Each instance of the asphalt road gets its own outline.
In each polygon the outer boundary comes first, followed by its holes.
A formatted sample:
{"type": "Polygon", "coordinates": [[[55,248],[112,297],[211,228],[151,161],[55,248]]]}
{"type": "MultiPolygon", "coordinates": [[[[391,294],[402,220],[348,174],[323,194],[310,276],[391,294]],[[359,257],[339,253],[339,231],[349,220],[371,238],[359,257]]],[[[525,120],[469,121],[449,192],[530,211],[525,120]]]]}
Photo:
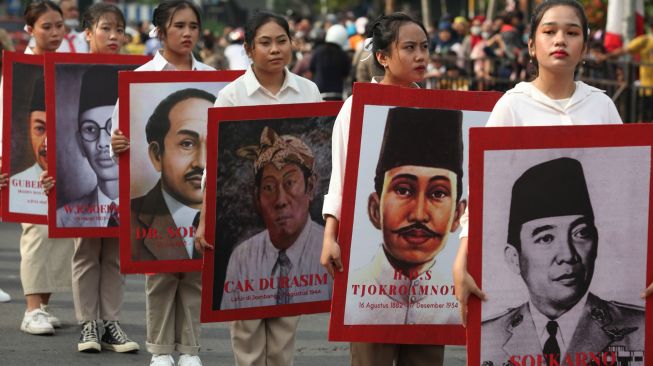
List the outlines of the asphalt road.
{"type": "MultiPolygon", "coordinates": [[[[99,354],[78,353],[76,348],[80,330],[75,319],[71,293],[53,294],[50,304],[51,311],[65,323],[53,336],[35,336],[21,332],[19,328],[25,309],[25,304],[19,278],[19,265],[20,257],[18,243],[21,229],[19,224],[0,223],[0,287],[12,296],[12,301],[8,303],[0,303],[0,366],[31,365],[35,366],[50,365],[148,365],[151,355],[145,351],[145,310],[144,275],[132,275],[128,276],[121,318],[121,324],[129,336],[141,345],[141,351],[134,354],[121,354],[105,351],[99,354]]],[[[349,348],[347,343],[327,342],[328,314],[320,314],[302,317],[297,336],[295,358],[295,366],[349,365],[349,348]]],[[[204,365],[234,365],[233,353],[231,347],[227,323],[202,324],[200,356],[204,365]]],[[[466,360],[464,347],[446,347],[445,366],[464,366],[466,360]]]]}

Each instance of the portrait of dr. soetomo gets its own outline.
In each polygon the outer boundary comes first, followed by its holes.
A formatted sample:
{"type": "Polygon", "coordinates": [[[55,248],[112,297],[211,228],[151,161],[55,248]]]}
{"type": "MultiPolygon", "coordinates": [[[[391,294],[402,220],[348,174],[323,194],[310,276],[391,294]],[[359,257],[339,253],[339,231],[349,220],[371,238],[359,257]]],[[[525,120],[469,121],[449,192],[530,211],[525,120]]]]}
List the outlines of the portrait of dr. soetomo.
{"type": "Polygon", "coordinates": [[[155,170],[160,173],[160,178],[153,188],[145,195],[131,200],[131,253],[133,261],[200,259],[202,254],[194,249],[193,227],[198,217],[203,198],[201,183],[206,161],[207,109],[213,106],[216,97],[203,90],[189,88],[174,92],[160,102],[148,120],[145,129],[148,146],[148,155],[155,170]]]}
{"type": "MultiPolygon", "coordinates": [[[[115,66],[105,65],[94,65],[83,73],[81,85],[78,112],[78,128],[75,134],[75,139],[81,153],[87,160],[97,179],[97,184],[89,193],[71,202],[66,202],[56,210],[57,227],[117,227],[119,223],[118,208],[118,165],[110,155],[110,142],[111,118],[118,96],[118,70],[115,66]]],[[[61,172],[66,179],[73,179],[80,171],[61,172]]]]}
{"type": "Polygon", "coordinates": [[[265,225],[265,230],[242,242],[235,247],[229,259],[220,309],[231,309],[331,300],[332,280],[320,264],[320,258],[324,228],[310,218],[309,207],[315,195],[317,180],[316,159],[310,147],[295,135],[278,135],[271,127],[265,127],[261,134],[259,144],[238,149],[239,156],[253,161],[254,174],[253,193],[256,210],[265,225]]]}
{"type": "Polygon", "coordinates": [[[481,359],[484,366],[501,365],[511,362],[518,365],[523,361],[541,358],[545,364],[566,364],[568,357],[575,363],[579,356],[589,360],[604,360],[605,353],[616,350],[640,352],[644,350],[644,313],[641,307],[604,300],[588,291],[594,273],[599,241],[598,231],[594,221],[594,213],[582,165],[577,159],[559,158],[535,165],[524,172],[513,184],[509,215],[507,243],[504,249],[504,256],[510,270],[522,278],[528,290],[529,301],[498,316],[481,322],[481,359]]]}
{"type": "MultiPolygon", "coordinates": [[[[405,108],[389,109],[374,181],[374,191],[368,199],[368,215],[372,225],[382,233],[382,240],[371,262],[352,272],[348,281],[345,324],[455,324],[460,322],[457,308],[444,306],[447,301],[453,301],[453,286],[450,263],[438,263],[437,256],[443,249],[450,233],[457,229],[465,205],[461,202],[463,166],[462,111],[451,110],[405,108]]],[[[352,247],[359,244],[352,241],[352,247]]]]}

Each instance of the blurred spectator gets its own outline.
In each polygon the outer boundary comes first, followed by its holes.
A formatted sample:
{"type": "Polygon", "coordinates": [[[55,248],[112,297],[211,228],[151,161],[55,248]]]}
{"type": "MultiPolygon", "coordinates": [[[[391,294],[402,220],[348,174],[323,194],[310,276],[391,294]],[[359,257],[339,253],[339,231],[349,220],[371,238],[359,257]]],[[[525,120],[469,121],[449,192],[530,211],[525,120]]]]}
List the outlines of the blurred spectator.
{"type": "Polygon", "coordinates": [[[349,75],[351,65],[351,61],[344,49],[349,49],[347,33],[345,27],[339,24],[335,24],[328,29],[326,34],[325,43],[316,47],[312,54],[310,62],[309,69],[313,75],[313,80],[318,87],[324,100],[343,100],[344,79],[349,75]]]}
{"type": "Polygon", "coordinates": [[[125,33],[126,38],[127,42],[124,47],[125,52],[128,54],[137,55],[141,55],[145,54],[145,46],[140,40],[140,33],[136,32],[129,33],[125,33]]]}
{"type": "MultiPolygon", "coordinates": [[[[639,105],[641,112],[641,121],[653,122],[653,34],[650,33],[641,35],[633,39],[624,47],[619,48],[609,53],[608,57],[614,57],[623,55],[629,53],[639,57],[640,66],[639,69],[639,86],[642,87],[639,94],[639,105]]],[[[651,28],[651,32],[653,32],[653,16],[649,18],[649,24],[651,28]]]]}
{"type": "Polygon", "coordinates": [[[244,70],[248,68],[251,62],[246,52],[243,44],[244,40],[244,30],[241,28],[237,28],[228,34],[228,38],[229,45],[225,49],[224,54],[227,60],[230,70],[244,70]]]}
{"type": "MultiPolygon", "coordinates": [[[[14,51],[14,45],[12,40],[8,32],[1,28],[0,29],[0,53],[5,50],[10,51],[14,51]]],[[[0,57],[0,71],[2,67],[2,60],[0,57]]],[[[0,74],[0,80],[2,77],[1,72],[0,74]]],[[[0,93],[2,92],[0,89],[0,93]]]]}
{"type": "Polygon", "coordinates": [[[350,50],[358,50],[359,46],[363,44],[364,40],[365,40],[366,28],[369,22],[368,18],[364,17],[359,17],[355,22],[355,26],[356,34],[352,35],[349,39],[350,50]]]}
{"type": "MultiPolygon", "coordinates": [[[[77,29],[80,25],[80,15],[77,0],[61,0],[58,4],[61,9],[64,21],[64,25],[66,32],[60,46],[56,52],[87,53],[89,49],[84,32],[78,32],[77,29]]],[[[33,37],[29,42],[28,47],[32,48],[36,45],[33,37]]]]}

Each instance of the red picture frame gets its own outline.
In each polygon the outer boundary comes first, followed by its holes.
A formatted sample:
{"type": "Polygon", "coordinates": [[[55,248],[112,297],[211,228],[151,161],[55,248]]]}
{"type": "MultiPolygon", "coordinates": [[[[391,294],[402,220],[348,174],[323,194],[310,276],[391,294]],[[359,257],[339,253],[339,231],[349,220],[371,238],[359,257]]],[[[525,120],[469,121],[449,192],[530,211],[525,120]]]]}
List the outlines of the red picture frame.
{"type": "MultiPolygon", "coordinates": [[[[58,82],[56,68],[61,65],[77,65],[81,67],[93,65],[129,65],[132,70],[149,61],[151,56],[131,55],[83,54],[59,53],[47,53],[45,57],[45,64],[44,68],[46,83],[46,120],[57,122],[57,101],[56,86],[58,82]]],[[[77,237],[118,237],[119,231],[118,227],[113,228],[103,227],[58,227],[57,212],[58,205],[57,198],[57,185],[66,184],[64,179],[57,179],[57,137],[57,128],[48,128],[47,133],[49,150],[55,153],[48,154],[48,173],[58,181],[48,195],[48,235],[54,238],[77,237]]],[[[68,174],[65,178],[77,179],[81,178],[76,174],[68,174]]],[[[75,109],[78,104],[74,104],[75,109]]]]}
{"type": "MultiPolygon", "coordinates": [[[[314,119],[310,123],[317,123],[317,119],[326,117],[333,121],[342,106],[342,102],[322,102],[301,104],[211,108],[209,112],[209,124],[207,150],[207,155],[214,158],[207,163],[207,182],[217,182],[218,162],[218,136],[222,124],[237,122],[234,126],[241,124],[298,119],[309,118],[314,119]]],[[[220,304],[216,299],[222,296],[214,292],[214,279],[221,273],[223,277],[227,267],[218,268],[216,261],[219,251],[226,243],[216,243],[216,220],[207,220],[205,231],[208,242],[215,243],[216,250],[212,252],[205,252],[202,277],[203,284],[201,318],[201,322],[218,322],[234,320],[253,319],[328,312],[330,307],[330,301],[311,301],[281,305],[263,306],[219,310],[220,304]]],[[[207,184],[206,191],[206,202],[216,202],[216,185],[207,184]]],[[[216,218],[216,204],[206,204],[206,218],[216,218]]],[[[330,155],[330,144],[331,124],[328,124],[328,135],[321,140],[329,140],[328,148],[330,155]]],[[[322,186],[328,187],[328,183],[322,182],[322,186]]],[[[331,162],[330,157],[328,163],[329,173],[331,162]]]]}
{"type": "MultiPolygon", "coordinates": [[[[131,109],[142,106],[150,95],[140,95],[145,99],[140,99],[132,106],[132,92],[141,85],[151,84],[152,91],[158,91],[168,88],[172,92],[189,86],[201,88],[203,84],[207,88],[217,83],[223,87],[244,73],[240,71],[185,71],[163,72],[119,72],[119,128],[129,140],[133,133],[131,125],[131,109]]],[[[131,225],[131,204],[121,204],[119,209],[120,215],[120,231],[119,235],[121,268],[121,273],[151,273],[174,272],[186,272],[201,271],[202,259],[156,260],[132,260],[131,225]]],[[[131,143],[130,150],[119,156],[120,191],[119,195],[121,202],[131,202],[131,187],[132,183],[131,156],[138,147],[135,143],[131,143]]],[[[219,91],[217,86],[209,92],[216,96],[219,91]]],[[[144,125],[147,119],[140,121],[139,127],[144,125]]],[[[146,153],[144,157],[138,156],[142,159],[149,159],[146,153]]],[[[145,141],[137,143],[146,146],[145,141]]]]}
{"type": "MultiPolygon", "coordinates": [[[[3,119],[2,123],[3,133],[2,161],[3,161],[1,173],[11,175],[12,161],[12,122],[14,110],[14,103],[31,103],[25,98],[20,100],[14,101],[13,93],[15,84],[13,77],[14,68],[18,65],[28,65],[43,66],[44,60],[44,55],[33,55],[15,52],[3,51],[3,119]]],[[[34,214],[11,211],[10,205],[11,187],[1,190],[1,198],[0,203],[2,207],[2,221],[41,224],[47,224],[47,211],[42,214],[34,214]]],[[[42,189],[37,181],[32,181],[35,187],[25,187],[32,191],[34,195],[41,196],[35,192],[42,189]]],[[[47,199],[45,195],[38,197],[44,201],[47,199]]],[[[13,184],[10,177],[9,185],[13,184]]],[[[44,209],[48,209],[46,205],[43,205],[44,209]]]]}
{"type": "MultiPolygon", "coordinates": [[[[653,228],[650,224],[653,208],[650,203],[653,191],[653,178],[650,167],[642,169],[641,161],[635,170],[631,167],[619,172],[609,167],[626,166],[634,160],[619,157],[614,164],[608,153],[629,147],[650,164],[653,159],[653,126],[645,124],[618,125],[474,128],[470,132],[470,196],[474,197],[469,212],[469,234],[468,265],[469,271],[479,287],[485,291],[489,299],[503,301],[503,297],[488,288],[506,288],[510,294],[519,292],[521,297],[528,299],[527,292],[508,283],[493,264],[488,270],[482,266],[492,262],[482,248],[501,240],[495,231],[499,230],[505,237],[507,231],[506,204],[501,198],[506,197],[510,200],[510,191],[516,178],[535,162],[548,161],[552,157],[571,157],[581,162],[590,195],[599,233],[598,255],[589,290],[590,294],[604,284],[603,291],[610,291],[621,296],[623,287],[627,290],[629,299],[639,299],[639,292],[653,280],[653,258],[650,254],[653,247],[653,228]],[[648,256],[635,251],[631,256],[642,262],[642,266],[618,262],[620,257],[616,249],[611,253],[605,242],[617,242],[619,227],[606,235],[599,223],[612,216],[616,219],[623,217],[627,220],[642,219],[643,225],[630,227],[627,234],[634,244],[643,243],[648,256]],[[642,211],[626,204],[627,214],[613,215],[620,208],[612,204],[602,218],[598,202],[607,198],[618,201],[635,188],[621,186],[634,180],[644,183],[635,192],[647,193],[650,200],[643,200],[642,211]],[[593,185],[612,187],[609,193],[600,196],[598,188],[592,188],[593,178],[603,175],[615,176],[612,183],[603,181],[593,185]],[[504,165],[516,170],[498,169],[497,161],[505,161],[509,153],[514,159],[504,165]],[[614,263],[620,266],[614,266],[601,276],[599,264],[614,263]],[[506,221],[501,225],[487,221],[490,215],[506,221]],[[626,274],[637,280],[638,285],[622,280],[626,274]],[[497,183],[498,170],[508,182],[497,183]],[[488,278],[493,280],[484,283],[483,270],[488,271],[488,278]],[[497,196],[502,203],[501,215],[497,210],[497,196]],[[586,151],[604,153],[608,158],[590,154],[586,151]],[[649,182],[631,178],[636,175],[647,178],[649,182]],[[492,189],[491,201],[484,191],[492,189]],[[498,186],[504,186],[499,193],[493,189],[498,186]],[[519,170],[513,167],[520,163],[519,170]],[[618,283],[612,283],[613,277],[618,283]]],[[[492,322],[510,315],[514,311],[521,311],[522,306],[510,306],[508,310],[498,314],[488,310],[488,314],[483,314],[483,307],[489,307],[488,301],[482,302],[474,296],[469,297],[467,359],[469,365],[498,364],[492,358],[496,350],[483,350],[481,325],[482,321],[492,322]]],[[[653,336],[653,301],[645,300],[644,340],[648,346],[653,336]]],[[[583,335],[582,344],[594,343],[592,339],[600,337],[607,339],[602,333],[620,329],[618,325],[606,325],[604,329],[598,328],[583,335]]],[[[505,356],[505,362],[513,361],[517,365],[537,363],[539,355],[527,353],[505,356]]],[[[520,324],[532,324],[532,320],[517,313],[510,321],[515,330],[520,324]]],[[[591,355],[585,351],[578,351],[572,358],[572,364],[576,364],[580,354],[589,362],[591,355]]],[[[596,321],[605,321],[604,311],[591,312],[596,321]]],[[[528,350],[528,334],[520,332],[519,340],[528,350]]],[[[504,350],[515,349],[499,336],[499,343],[506,344],[504,350]]],[[[644,365],[653,365],[652,357],[644,357],[644,365]]],[[[578,345],[575,334],[566,346],[578,345]]],[[[520,286],[526,288],[521,278],[513,271],[512,275],[517,278],[520,286]]],[[[564,355],[560,360],[560,365],[568,364],[564,355]]],[[[629,201],[642,201],[642,197],[636,196],[629,201]]],[[[623,302],[609,301],[614,305],[623,306],[623,302]]],[[[607,301],[615,299],[604,294],[607,301]]],[[[595,355],[602,356],[599,349],[595,355]]],[[[606,356],[610,363],[612,356],[606,356]]],[[[610,344],[604,342],[602,347],[610,344]]]]}
{"type": "MultiPolygon", "coordinates": [[[[409,344],[451,344],[460,345],[465,344],[465,331],[462,325],[444,324],[345,324],[345,313],[352,241],[359,171],[364,115],[366,108],[380,106],[451,109],[463,111],[463,121],[466,120],[465,113],[485,112],[483,121],[476,121],[477,125],[483,125],[494,105],[502,94],[495,92],[468,92],[437,90],[413,89],[367,83],[356,83],[354,87],[348,150],[343,191],[343,201],[338,239],[341,249],[344,272],[336,273],[329,331],[329,340],[334,341],[367,342],[409,344]]],[[[457,306],[455,299],[450,292],[450,307],[457,306]]],[[[463,140],[467,130],[470,124],[463,123],[463,140]]],[[[445,270],[450,273],[452,264],[444,263],[445,270]]],[[[451,249],[455,251],[458,246],[448,245],[451,249]]],[[[454,236],[452,232],[449,241],[454,236]]]]}

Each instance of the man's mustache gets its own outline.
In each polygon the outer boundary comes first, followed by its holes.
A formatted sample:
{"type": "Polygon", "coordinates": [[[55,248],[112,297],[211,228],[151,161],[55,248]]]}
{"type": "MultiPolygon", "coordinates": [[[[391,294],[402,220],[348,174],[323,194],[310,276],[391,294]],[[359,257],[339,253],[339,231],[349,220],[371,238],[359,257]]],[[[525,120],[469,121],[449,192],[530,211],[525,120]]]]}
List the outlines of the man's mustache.
{"type": "Polygon", "coordinates": [[[442,239],[443,235],[434,231],[423,224],[418,222],[401,228],[396,230],[391,231],[392,233],[400,235],[405,235],[409,234],[414,231],[420,230],[425,232],[429,236],[442,239]]]}
{"type": "Polygon", "coordinates": [[[192,170],[188,172],[184,175],[185,180],[189,180],[193,179],[198,175],[201,177],[203,175],[204,169],[195,167],[197,168],[192,168],[192,170]]]}
{"type": "Polygon", "coordinates": [[[38,151],[38,155],[42,157],[46,157],[47,153],[47,150],[45,149],[41,149],[38,151]]]}

